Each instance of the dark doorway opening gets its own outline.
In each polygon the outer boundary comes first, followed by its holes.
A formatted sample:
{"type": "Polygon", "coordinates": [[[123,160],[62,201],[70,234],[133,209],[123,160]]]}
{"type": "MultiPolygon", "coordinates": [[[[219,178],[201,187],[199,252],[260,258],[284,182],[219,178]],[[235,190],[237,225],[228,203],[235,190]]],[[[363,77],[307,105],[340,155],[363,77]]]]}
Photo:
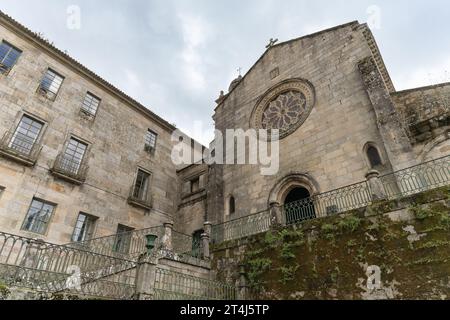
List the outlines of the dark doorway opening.
{"type": "Polygon", "coordinates": [[[288,194],[285,199],[284,208],[286,219],[286,223],[289,225],[316,218],[315,209],[313,200],[309,197],[311,196],[308,190],[302,187],[299,187],[292,190],[288,194]]]}

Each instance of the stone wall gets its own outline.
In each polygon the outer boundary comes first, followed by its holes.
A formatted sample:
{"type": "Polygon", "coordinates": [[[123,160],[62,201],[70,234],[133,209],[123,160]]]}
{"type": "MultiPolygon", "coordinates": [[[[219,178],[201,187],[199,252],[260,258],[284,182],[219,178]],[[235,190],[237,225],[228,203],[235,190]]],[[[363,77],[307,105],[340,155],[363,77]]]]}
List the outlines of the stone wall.
{"type": "MultiPolygon", "coordinates": [[[[287,79],[298,78],[307,79],[315,89],[316,102],[309,116],[301,127],[280,142],[280,170],[275,176],[262,176],[258,165],[234,165],[215,166],[214,184],[222,187],[209,194],[208,206],[217,221],[226,220],[223,202],[230,194],[236,198],[237,216],[246,215],[266,209],[268,205],[270,192],[280,179],[294,173],[308,175],[318,186],[316,192],[324,192],[364,180],[365,175],[370,169],[367,159],[363,151],[366,144],[372,141],[379,149],[385,165],[379,170],[383,173],[392,170],[389,158],[384,145],[384,141],[377,124],[377,118],[358,67],[358,63],[373,54],[363,33],[364,28],[356,23],[276,45],[268,50],[226,97],[219,100],[214,117],[217,129],[223,132],[227,129],[240,128],[245,130],[249,129],[252,112],[258,101],[267,90],[287,79]]],[[[388,98],[389,90],[381,88],[388,98]]]]}
{"type": "Polygon", "coordinates": [[[79,212],[87,213],[98,218],[94,236],[102,236],[116,233],[118,224],[138,229],[158,225],[172,218],[177,209],[177,189],[179,184],[176,169],[170,158],[172,148],[171,135],[172,127],[132,101],[125,99],[124,95],[99,82],[74,63],[17,29],[13,28],[3,17],[0,21],[0,40],[6,40],[24,52],[8,75],[0,75],[0,136],[13,129],[25,112],[44,121],[46,126],[42,139],[43,147],[35,166],[30,168],[0,157],[0,186],[5,188],[0,201],[0,227],[2,231],[33,237],[40,237],[53,243],[66,243],[70,241],[79,212]],[[89,142],[87,181],[80,186],[61,180],[50,174],[49,170],[71,135],[89,142]],[[33,197],[39,198],[57,205],[46,234],[42,236],[20,231],[24,219],[33,197]],[[152,173],[150,191],[153,209],[149,210],[131,206],[126,202],[139,167],[152,173]],[[50,67],[65,77],[55,101],[51,101],[36,92],[45,71],[50,67]],[[89,120],[79,112],[87,90],[102,99],[96,117],[89,120]],[[158,134],[156,150],[152,155],[144,150],[144,137],[149,128],[158,134]]]}
{"type": "Polygon", "coordinates": [[[203,229],[203,226],[206,221],[206,212],[207,206],[206,202],[208,189],[208,166],[205,164],[196,164],[178,171],[178,176],[180,181],[178,209],[175,219],[176,230],[191,236],[195,232],[203,229]],[[198,179],[198,190],[192,190],[191,185],[192,181],[198,179]]]}
{"type": "Polygon", "coordinates": [[[432,86],[414,89],[393,93],[392,98],[399,113],[404,122],[407,126],[409,135],[413,143],[415,153],[421,161],[426,161],[450,154],[450,138],[449,134],[450,130],[450,84],[446,83],[432,86]]]}
{"type": "Polygon", "coordinates": [[[218,280],[239,283],[239,272],[243,265],[252,297],[259,299],[450,299],[450,266],[448,253],[450,246],[450,188],[446,187],[399,200],[379,202],[366,208],[338,216],[311,221],[289,228],[276,230],[250,238],[223,243],[212,248],[212,266],[218,280]],[[381,273],[381,285],[372,289],[367,288],[369,266],[379,266],[381,273]]]}

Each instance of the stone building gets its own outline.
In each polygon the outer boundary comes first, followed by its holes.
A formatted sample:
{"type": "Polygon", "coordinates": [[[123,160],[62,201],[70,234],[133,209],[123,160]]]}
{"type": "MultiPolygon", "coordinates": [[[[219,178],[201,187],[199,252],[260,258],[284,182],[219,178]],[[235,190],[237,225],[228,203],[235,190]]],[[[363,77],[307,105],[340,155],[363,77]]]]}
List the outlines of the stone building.
{"type": "MultiPolygon", "coordinates": [[[[251,68],[246,75],[233,81],[226,95],[222,94],[217,101],[214,117],[216,129],[223,132],[227,129],[239,128],[245,129],[280,129],[280,167],[277,175],[261,176],[259,165],[216,165],[211,168],[208,208],[208,220],[218,223],[265,210],[271,206],[280,206],[315,195],[364,181],[368,172],[375,169],[382,175],[450,154],[449,128],[450,96],[450,83],[398,92],[392,82],[372,33],[366,24],[351,23],[278,44],[271,43],[261,57],[251,68]]],[[[332,213],[335,208],[331,206],[326,208],[326,213],[332,213]]]]}
{"type": "Polygon", "coordinates": [[[171,160],[173,126],[50,44],[2,13],[0,19],[0,133],[2,137],[0,149],[0,227],[2,231],[58,243],[64,243],[113,234],[118,232],[160,225],[173,219],[179,201],[177,192],[173,192],[180,185],[176,167],[171,160]]]}
{"type": "Polygon", "coordinates": [[[4,14],[0,12],[0,133],[3,137],[0,146],[0,230],[57,243],[65,243],[154,226],[173,220],[177,230],[196,237],[201,237],[204,221],[218,223],[264,210],[275,204],[280,205],[362,181],[370,170],[376,169],[382,174],[412,166],[421,162],[450,154],[448,117],[449,113],[450,85],[445,84],[400,92],[396,92],[373,36],[366,25],[354,22],[300,38],[270,46],[245,76],[234,80],[228,92],[218,99],[213,118],[218,131],[237,128],[280,129],[280,168],[276,175],[262,176],[258,165],[226,165],[198,163],[182,167],[174,164],[171,157],[175,127],[52,45],[4,14]]]}

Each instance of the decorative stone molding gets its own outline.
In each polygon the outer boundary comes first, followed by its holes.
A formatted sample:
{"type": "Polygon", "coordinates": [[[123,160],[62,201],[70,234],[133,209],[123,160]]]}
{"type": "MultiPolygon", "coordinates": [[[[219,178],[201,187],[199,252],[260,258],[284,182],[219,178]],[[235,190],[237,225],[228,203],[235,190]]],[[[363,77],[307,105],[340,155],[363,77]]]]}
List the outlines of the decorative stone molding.
{"type": "Polygon", "coordinates": [[[280,129],[280,139],[284,138],[296,131],[306,120],[310,114],[315,104],[315,91],[313,86],[309,81],[302,79],[297,78],[284,81],[268,90],[258,101],[252,113],[250,120],[250,127],[256,129],[280,129]]]}
{"type": "Polygon", "coordinates": [[[273,204],[282,204],[287,194],[293,189],[297,187],[304,187],[309,191],[311,196],[320,193],[319,185],[318,185],[317,181],[307,174],[307,173],[293,172],[284,177],[278,181],[272,189],[269,196],[268,205],[269,209],[273,204]]]}

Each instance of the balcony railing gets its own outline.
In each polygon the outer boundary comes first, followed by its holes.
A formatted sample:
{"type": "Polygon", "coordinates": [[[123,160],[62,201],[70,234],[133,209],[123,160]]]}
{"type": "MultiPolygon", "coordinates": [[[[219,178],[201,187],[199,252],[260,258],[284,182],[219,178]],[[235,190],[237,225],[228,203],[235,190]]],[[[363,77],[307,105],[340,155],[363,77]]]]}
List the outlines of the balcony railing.
{"type": "MultiPolygon", "coordinates": [[[[298,201],[286,204],[276,209],[281,211],[280,222],[284,225],[289,225],[301,223],[305,221],[343,213],[356,209],[366,207],[375,201],[369,181],[362,182],[320,194],[298,201]]],[[[394,200],[445,186],[450,185],[450,155],[379,177],[386,199],[394,200]]],[[[271,227],[272,221],[270,209],[262,212],[250,215],[237,219],[212,226],[212,236],[213,242],[218,243],[243,238],[268,231],[271,227]]]]}
{"type": "Polygon", "coordinates": [[[7,66],[1,63],[0,64],[0,74],[7,75],[8,75],[9,71],[10,73],[10,68],[7,66]]]}
{"type": "Polygon", "coordinates": [[[206,279],[158,267],[156,270],[154,288],[155,293],[154,300],[236,300],[237,296],[237,291],[236,287],[216,281],[206,279]]]}
{"type": "Polygon", "coordinates": [[[56,245],[45,242],[0,232],[0,282],[4,283],[9,286],[23,287],[48,292],[67,292],[89,296],[102,297],[116,299],[130,299],[135,291],[135,262],[115,257],[104,255],[78,248],[72,248],[68,246],[56,245]],[[79,279],[73,277],[75,271],[79,274],[79,279]]]}
{"type": "Polygon", "coordinates": [[[84,159],[80,162],[68,157],[64,153],[60,153],[57,157],[51,170],[52,174],[60,178],[79,185],[83,184],[86,180],[87,175],[88,167],[84,159]]]}
{"type": "Polygon", "coordinates": [[[79,248],[99,254],[135,261],[139,258],[140,255],[146,252],[147,239],[146,235],[153,235],[158,236],[154,247],[158,249],[161,245],[161,241],[164,234],[164,228],[160,226],[120,233],[113,235],[97,238],[81,242],[74,242],[67,245],[68,247],[79,248]]]}
{"type": "Polygon", "coordinates": [[[24,165],[29,166],[34,166],[36,162],[40,152],[42,148],[40,141],[36,141],[31,138],[20,133],[15,133],[15,131],[9,131],[5,133],[0,142],[0,155],[16,161],[24,165]]]}
{"type": "Polygon", "coordinates": [[[41,85],[38,89],[38,94],[52,101],[54,101],[56,98],[57,94],[53,92],[48,89],[45,88],[41,85]]]}
{"type": "Polygon", "coordinates": [[[128,199],[128,203],[131,205],[148,210],[152,209],[152,200],[150,195],[148,191],[143,194],[141,193],[136,190],[135,186],[132,186],[128,199]]]}

